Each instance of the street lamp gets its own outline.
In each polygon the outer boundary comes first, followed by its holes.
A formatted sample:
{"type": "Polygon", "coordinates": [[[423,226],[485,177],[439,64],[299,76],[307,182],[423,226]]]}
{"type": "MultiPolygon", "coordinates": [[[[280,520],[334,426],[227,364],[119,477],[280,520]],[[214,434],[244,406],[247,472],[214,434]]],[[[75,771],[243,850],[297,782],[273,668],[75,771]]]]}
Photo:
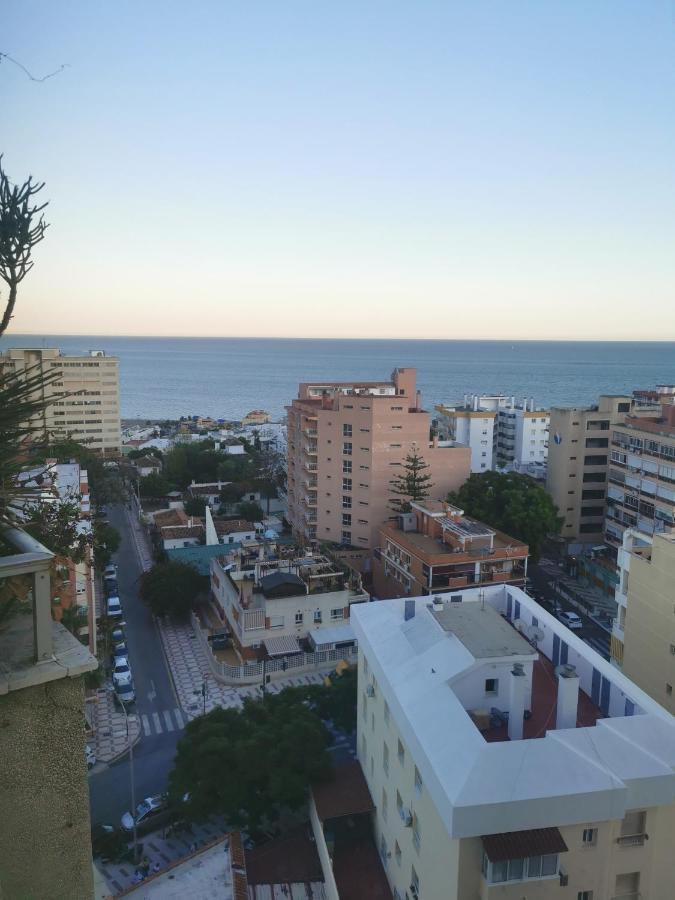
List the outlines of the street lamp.
{"type": "Polygon", "coordinates": [[[136,814],[135,791],[134,769],[133,744],[130,737],[129,720],[125,702],[121,699],[121,707],[125,717],[127,736],[127,742],[129,749],[130,777],[131,808],[131,812],[133,823],[133,854],[134,862],[137,862],[137,827],[136,814]]]}

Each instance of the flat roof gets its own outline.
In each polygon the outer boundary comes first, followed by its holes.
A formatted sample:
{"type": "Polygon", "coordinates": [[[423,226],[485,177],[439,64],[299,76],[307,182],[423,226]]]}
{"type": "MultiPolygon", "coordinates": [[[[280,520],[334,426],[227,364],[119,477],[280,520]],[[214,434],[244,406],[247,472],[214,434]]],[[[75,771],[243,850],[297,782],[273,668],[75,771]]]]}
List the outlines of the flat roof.
{"type": "Polygon", "coordinates": [[[528,641],[505,620],[490,604],[470,603],[446,603],[441,610],[432,609],[432,615],[445,631],[454,634],[472,655],[475,659],[485,659],[509,656],[536,656],[537,652],[528,641]]]}

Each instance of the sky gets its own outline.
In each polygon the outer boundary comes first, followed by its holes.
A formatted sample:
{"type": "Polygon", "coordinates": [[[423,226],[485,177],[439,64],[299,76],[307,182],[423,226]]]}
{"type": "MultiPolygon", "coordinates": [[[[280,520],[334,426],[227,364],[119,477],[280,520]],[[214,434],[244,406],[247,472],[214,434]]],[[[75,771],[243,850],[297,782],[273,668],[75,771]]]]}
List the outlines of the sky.
{"type": "Polygon", "coordinates": [[[390,338],[675,339],[675,2],[669,0],[446,0],[442,2],[300,2],[129,0],[93,3],[88,0],[3,0],[0,10],[0,47],[39,77],[67,64],[67,69],[39,84],[5,59],[0,62],[0,145],[6,171],[18,182],[30,173],[47,183],[49,229],[21,290],[11,330],[16,333],[390,338]]]}

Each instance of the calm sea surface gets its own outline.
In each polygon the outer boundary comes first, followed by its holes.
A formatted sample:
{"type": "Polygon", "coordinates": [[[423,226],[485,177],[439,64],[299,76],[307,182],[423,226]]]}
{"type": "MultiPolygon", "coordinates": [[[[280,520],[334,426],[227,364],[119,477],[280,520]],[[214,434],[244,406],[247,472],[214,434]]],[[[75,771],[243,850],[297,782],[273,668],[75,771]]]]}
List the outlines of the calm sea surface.
{"type": "Polygon", "coordinates": [[[284,406],[296,395],[298,382],[314,380],[385,379],[396,366],[415,367],[427,409],[436,403],[461,399],[464,393],[502,392],[519,397],[533,397],[538,405],[580,405],[594,403],[600,393],[629,393],[633,388],[675,382],[675,343],[535,342],[364,340],[159,338],[6,335],[0,339],[0,351],[11,346],[59,347],[67,355],[101,349],[120,358],[122,416],[127,417],[175,417],[198,414],[237,419],[255,408],[264,408],[276,419],[284,414],[284,406]]]}

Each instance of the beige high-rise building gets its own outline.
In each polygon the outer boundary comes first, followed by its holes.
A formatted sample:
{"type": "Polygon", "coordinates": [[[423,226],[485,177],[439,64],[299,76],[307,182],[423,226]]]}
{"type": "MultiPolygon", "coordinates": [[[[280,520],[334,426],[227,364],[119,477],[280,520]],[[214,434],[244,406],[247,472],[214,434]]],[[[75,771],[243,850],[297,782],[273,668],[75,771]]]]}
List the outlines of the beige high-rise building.
{"type": "Polygon", "coordinates": [[[603,528],[607,494],[607,479],[611,426],[620,421],[632,410],[631,396],[616,396],[602,395],[597,406],[582,408],[553,407],[550,411],[550,435],[546,486],[563,518],[561,536],[569,542],[602,542],[603,528]]]}
{"type": "Polygon", "coordinates": [[[35,374],[41,372],[46,375],[57,369],[62,376],[46,385],[45,396],[51,400],[37,426],[47,434],[50,440],[61,440],[68,437],[105,456],[115,457],[121,454],[120,409],[119,392],[119,359],[105,355],[104,351],[93,351],[83,356],[65,356],[58,349],[12,348],[0,356],[0,368],[7,372],[35,374]]]}
{"type": "Polygon", "coordinates": [[[470,475],[471,450],[450,442],[430,441],[430,415],[422,408],[414,368],[395,369],[391,381],[379,382],[302,383],[288,411],[288,517],[295,533],[308,539],[325,540],[367,548],[377,546],[379,526],[390,516],[391,480],[402,473],[406,456],[414,448],[429,466],[427,472],[431,477],[430,499],[445,499],[449,491],[458,488],[470,475]]]}
{"type": "Polygon", "coordinates": [[[617,614],[614,623],[611,642],[612,663],[622,668],[624,674],[654,699],[671,712],[675,713],[675,698],[672,693],[675,679],[675,533],[649,535],[630,528],[623,535],[623,543],[618,553],[619,581],[616,592],[617,614]]]}

